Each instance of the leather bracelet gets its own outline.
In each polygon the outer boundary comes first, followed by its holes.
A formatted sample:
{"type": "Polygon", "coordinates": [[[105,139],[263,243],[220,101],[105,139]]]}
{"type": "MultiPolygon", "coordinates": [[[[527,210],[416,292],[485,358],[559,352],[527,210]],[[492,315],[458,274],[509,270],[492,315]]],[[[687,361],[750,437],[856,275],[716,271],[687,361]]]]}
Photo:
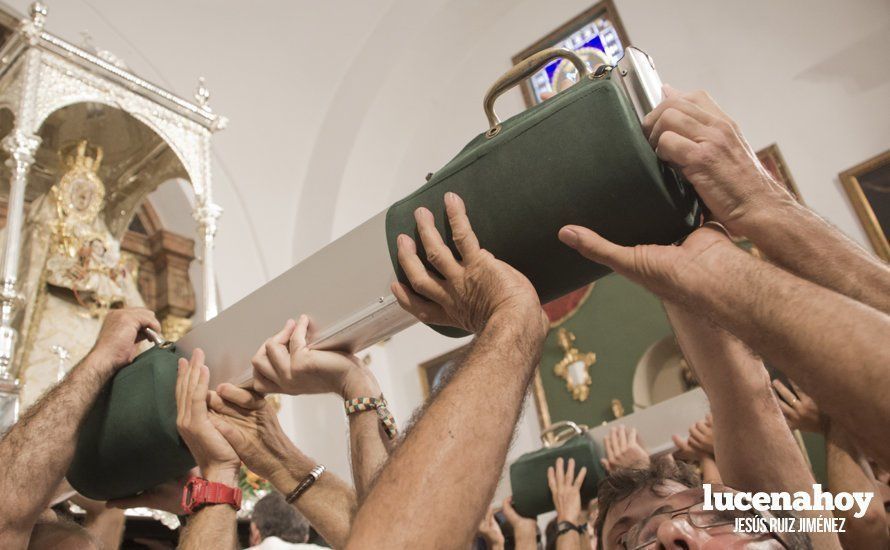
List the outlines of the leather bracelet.
{"type": "Polygon", "coordinates": [[[579,533],[579,535],[584,533],[587,528],[587,522],[577,525],[567,521],[562,521],[557,524],[556,538],[571,531],[575,531],[579,533]]]}
{"type": "Polygon", "coordinates": [[[288,504],[292,504],[315,483],[326,469],[324,465],[319,464],[312,469],[309,473],[298,485],[292,492],[288,494],[285,500],[288,504]]]}
{"type": "Polygon", "coordinates": [[[392,440],[398,436],[398,429],[394,418],[389,409],[385,399],[382,395],[378,398],[364,397],[348,400],[344,403],[346,414],[349,415],[361,412],[373,410],[376,411],[384,431],[389,439],[392,440]]]}

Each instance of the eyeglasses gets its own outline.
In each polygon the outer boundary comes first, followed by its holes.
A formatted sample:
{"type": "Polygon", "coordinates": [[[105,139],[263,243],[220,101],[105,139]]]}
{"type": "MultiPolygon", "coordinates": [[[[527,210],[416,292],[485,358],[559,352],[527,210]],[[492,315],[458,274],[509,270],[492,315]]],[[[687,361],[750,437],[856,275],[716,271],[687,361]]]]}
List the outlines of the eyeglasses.
{"type": "MultiPolygon", "coordinates": [[[[625,543],[625,548],[632,550],[644,550],[654,547],[657,543],[657,530],[664,521],[668,521],[679,516],[686,515],[688,523],[695,528],[704,530],[727,525],[734,525],[737,519],[752,517],[766,519],[770,516],[766,513],[751,509],[747,511],[737,510],[704,510],[704,503],[700,502],[685,507],[653,514],[642,523],[635,526],[628,532],[628,537],[625,543]]],[[[782,533],[767,532],[761,534],[767,534],[779,542],[785,550],[790,550],[791,546],[784,538],[782,533]]]]}

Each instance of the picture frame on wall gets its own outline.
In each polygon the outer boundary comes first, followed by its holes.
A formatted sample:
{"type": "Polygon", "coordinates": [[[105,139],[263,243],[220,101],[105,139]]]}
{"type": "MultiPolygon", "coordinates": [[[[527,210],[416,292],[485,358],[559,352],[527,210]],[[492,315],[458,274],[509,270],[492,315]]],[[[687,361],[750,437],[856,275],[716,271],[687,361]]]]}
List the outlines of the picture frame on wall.
{"type": "MultiPolygon", "coordinates": [[[[615,64],[623,54],[624,47],[630,44],[629,39],[619,15],[612,0],[602,0],[545,35],[512,57],[512,64],[516,65],[531,55],[545,49],[559,46],[574,51],[593,69],[597,65],[604,63],[615,64]]],[[[555,92],[563,89],[566,79],[571,80],[576,72],[571,63],[565,60],[552,62],[523,82],[520,86],[527,108],[541,102],[555,92]]]]}
{"type": "Polygon", "coordinates": [[[848,169],[839,174],[839,178],[859,220],[862,225],[877,256],[886,262],[890,262],[890,244],[887,237],[890,232],[890,149],[848,169]]]}
{"type": "Polygon", "coordinates": [[[795,182],[786,164],[778,145],[773,143],[755,153],[758,159],[772,176],[787,189],[798,202],[803,203],[802,198],[795,182]]]}

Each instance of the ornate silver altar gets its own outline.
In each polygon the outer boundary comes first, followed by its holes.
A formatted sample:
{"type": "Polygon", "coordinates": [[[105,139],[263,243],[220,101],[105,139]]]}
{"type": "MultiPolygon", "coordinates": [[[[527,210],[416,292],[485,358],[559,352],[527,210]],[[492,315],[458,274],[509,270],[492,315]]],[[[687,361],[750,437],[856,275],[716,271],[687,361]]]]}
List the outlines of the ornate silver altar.
{"type": "Polygon", "coordinates": [[[111,234],[120,240],[145,197],[163,183],[175,179],[188,180],[193,192],[192,214],[197,224],[201,252],[203,319],[213,318],[218,311],[213,262],[213,245],[221,208],[213,202],[210,163],[210,135],[224,128],[227,121],[208,107],[209,93],[201,80],[193,102],[181,98],[133,74],[111,53],[77,46],[43,30],[48,10],[39,1],[31,5],[30,17],[19,17],[0,6],[0,24],[5,35],[0,50],[0,152],[6,165],[0,168],[0,181],[9,191],[6,233],[0,267],[0,431],[17,417],[22,335],[30,327],[29,311],[35,305],[22,293],[23,271],[23,232],[26,198],[30,200],[47,192],[63,170],[59,156],[61,150],[75,141],[86,140],[104,149],[102,177],[106,187],[103,220],[111,234]]]}

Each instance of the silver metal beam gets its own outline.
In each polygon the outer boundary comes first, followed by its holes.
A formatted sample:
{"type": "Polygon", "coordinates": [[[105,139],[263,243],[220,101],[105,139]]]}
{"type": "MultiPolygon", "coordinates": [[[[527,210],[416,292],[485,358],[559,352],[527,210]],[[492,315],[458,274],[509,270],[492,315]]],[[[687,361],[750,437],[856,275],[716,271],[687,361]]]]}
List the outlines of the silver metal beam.
{"type": "Polygon", "coordinates": [[[226,382],[240,384],[251,379],[252,372],[250,360],[264,340],[281,329],[286,321],[305,313],[312,319],[311,343],[318,347],[356,352],[397,333],[415,323],[416,319],[399,307],[389,289],[395,278],[385,236],[385,212],[382,212],[317,252],[259,289],[223,311],[216,317],[196,327],[177,343],[180,349],[189,353],[196,348],[202,348],[211,371],[211,385],[226,382]]]}

